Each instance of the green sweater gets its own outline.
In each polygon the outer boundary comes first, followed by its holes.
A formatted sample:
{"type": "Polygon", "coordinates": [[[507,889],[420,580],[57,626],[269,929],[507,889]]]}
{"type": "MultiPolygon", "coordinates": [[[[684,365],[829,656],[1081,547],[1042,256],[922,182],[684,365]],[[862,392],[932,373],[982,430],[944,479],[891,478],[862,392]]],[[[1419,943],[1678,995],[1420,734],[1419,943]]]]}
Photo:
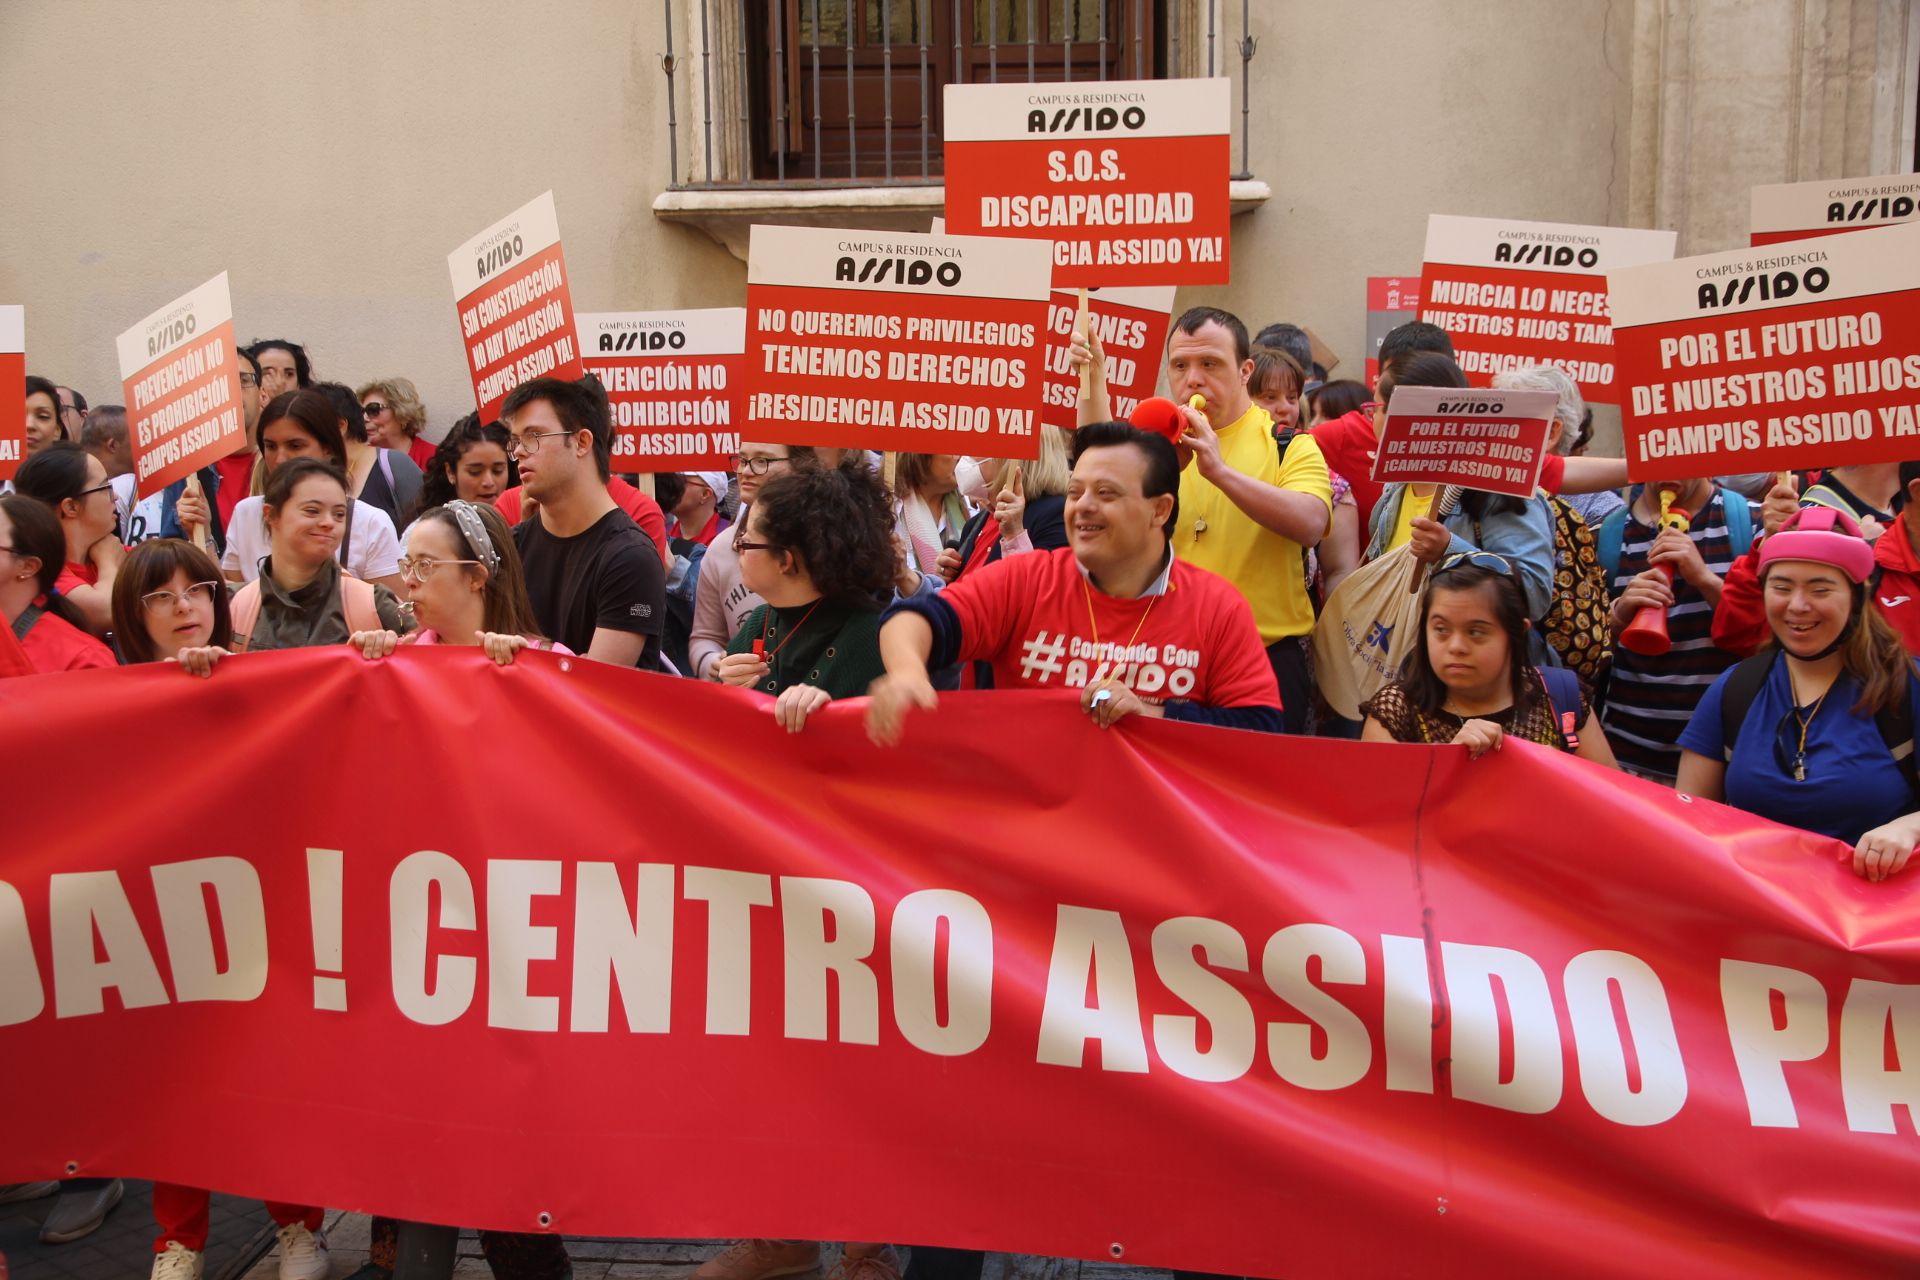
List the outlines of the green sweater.
{"type": "Polygon", "coordinates": [[[751,653],[754,641],[762,638],[769,671],[754,687],[775,695],[796,684],[808,684],[822,689],[835,699],[866,695],[869,685],[885,672],[879,649],[879,612],[824,600],[812,604],[776,609],[763,604],[751,611],[727,649],[729,654],[751,653]]]}

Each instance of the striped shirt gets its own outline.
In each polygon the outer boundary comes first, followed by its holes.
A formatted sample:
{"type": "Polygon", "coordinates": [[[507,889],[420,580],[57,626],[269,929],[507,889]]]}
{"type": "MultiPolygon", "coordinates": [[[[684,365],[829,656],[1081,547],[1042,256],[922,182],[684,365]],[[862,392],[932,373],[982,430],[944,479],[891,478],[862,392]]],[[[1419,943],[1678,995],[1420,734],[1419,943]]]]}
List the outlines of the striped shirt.
{"type": "MultiPolygon", "coordinates": [[[[1671,783],[1676,778],[1679,753],[1676,743],[1703,695],[1721,673],[1738,661],[1738,656],[1715,647],[1710,636],[1714,607],[1690,584],[1677,576],[1673,582],[1675,602],[1667,617],[1672,649],[1658,657],[1639,656],[1616,644],[1602,724],[1619,763],[1631,771],[1671,783]]],[[[1706,567],[1723,579],[1736,558],[1726,527],[1723,500],[1746,501],[1741,495],[1715,487],[1712,499],[1693,519],[1689,533],[1706,567]]],[[[1618,570],[1608,586],[1616,599],[1632,579],[1649,568],[1648,552],[1658,530],[1641,523],[1629,508],[1618,570]]],[[[1752,528],[1760,527],[1759,514],[1753,511],[1752,528]]]]}

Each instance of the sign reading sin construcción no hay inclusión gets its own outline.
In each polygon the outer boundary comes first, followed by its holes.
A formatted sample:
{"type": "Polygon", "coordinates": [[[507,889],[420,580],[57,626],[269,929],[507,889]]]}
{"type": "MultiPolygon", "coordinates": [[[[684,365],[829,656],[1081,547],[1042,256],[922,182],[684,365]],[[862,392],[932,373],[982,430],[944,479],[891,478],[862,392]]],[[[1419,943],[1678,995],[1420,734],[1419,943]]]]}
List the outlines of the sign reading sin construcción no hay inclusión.
{"type": "Polygon", "coordinates": [[[1630,393],[1624,415],[1629,477],[1642,480],[1899,461],[1920,457],[1920,223],[1702,256],[1614,273],[1610,278],[1623,387],[1630,393]]]}
{"type": "Polygon", "coordinates": [[[20,305],[0,305],[0,480],[11,479],[23,460],[25,443],[24,426],[25,400],[24,307],[20,305]]]}
{"type": "Polygon", "coordinates": [[[1437,215],[1429,216],[1420,318],[1448,331],[1462,369],[1479,385],[1501,371],[1550,362],[1566,369],[1589,402],[1618,403],[1606,273],[1617,268],[1671,259],[1676,241],[1675,232],[1437,215]]]}
{"type": "Polygon", "coordinates": [[[1551,391],[1468,389],[1409,386],[1394,388],[1371,477],[1381,484],[1399,482],[1451,485],[1526,498],[1532,495],[1539,479],[1558,396],[1551,391]]]}
{"type": "Polygon", "coordinates": [[[742,307],[652,312],[581,313],[577,317],[586,371],[598,378],[607,393],[614,427],[612,454],[618,469],[648,473],[732,469],[741,442],[737,425],[743,413],[742,378],[746,312],[742,307]]]}
{"type": "Polygon", "coordinates": [[[228,276],[223,273],[151,314],[118,336],[117,346],[137,492],[143,498],[235,451],[245,436],[228,276]]]}
{"type": "Polygon", "coordinates": [[[950,232],[1053,240],[1055,286],[1228,284],[1229,278],[1230,85],[1226,78],[1051,84],[954,84],[944,89],[946,216],[950,232]]]}
{"type": "Polygon", "coordinates": [[[582,373],[572,304],[553,197],[549,191],[468,241],[447,257],[463,342],[482,422],[494,420],[506,396],[518,385],[543,375],[576,380],[582,373]]]}
{"type": "Polygon", "coordinates": [[[756,225],[750,233],[744,437],[769,442],[1027,459],[1037,458],[1050,266],[1045,241],[756,225]]]}
{"type": "Polygon", "coordinates": [[[1758,186],[1751,190],[1750,243],[1754,246],[1907,222],[1920,217],[1920,175],[1906,174],[1877,177],[1758,186]]]}

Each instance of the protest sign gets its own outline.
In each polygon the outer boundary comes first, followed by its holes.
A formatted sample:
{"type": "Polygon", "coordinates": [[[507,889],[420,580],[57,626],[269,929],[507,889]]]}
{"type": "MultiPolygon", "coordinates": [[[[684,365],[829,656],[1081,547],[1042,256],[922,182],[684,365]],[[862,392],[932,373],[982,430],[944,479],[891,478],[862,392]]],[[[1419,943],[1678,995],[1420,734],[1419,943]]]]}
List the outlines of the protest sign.
{"type": "Polygon", "coordinates": [[[1750,196],[1750,245],[1758,246],[1910,221],[1920,215],[1920,177],[1912,173],[1888,176],[1755,186],[1750,196]]]}
{"type": "Polygon", "coordinates": [[[956,233],[1052,239],[1055,286],[1228,284],[1229,278],[1230,85],[1226,78],[1036,84],[950,84],[944,89],[946,216],[949,230],[956,233]]]}
{"type": "Polygon", "coordinates": [[[24,307],[20,305],[0,305],[0,481],[11,479],[24,459],[25,376],[24,307]]]}
{"type": "Polygon", "coordinates": [[[1045,241],[755,225],[749,248],[744,437],[768,442],[1030,459],[1037,457],[1050,266],[1045,241]]]}
{"type": "MultiPolygon", "coordinates": [[[[1141,400],[1153,394],[1160,373],[1175,291],[1170,287],[1088,289],[1088,323],[1100,340],[1106,360],[1106,381],[1113,417],[1125,420],[1141,400]]],[[[1055,289],[1049,303],[1045,358],[1045,388],[1041,420],[1045,425],[1074,429],[1080,381],[1067,357],[1075,327],[1078,297],[1075,292],[1055,289]]]]}
{"type": "Polygon", "coordinates": [[[1622,385],[1629,393],[1623,418],[1629,476],[1635,480],[1683,479],[1722,474],[1910,460],[1920,456],[1920,224],[1906,224],[1690,258],[1610,274],[1622,385]]]}
{"type": "Polygon", "coordinates": [[[34,801],[11,811],[0,883],[0,1180],[119,1174],[422,1221],[571,1235],[897,1240],[1249,1275],[1434,1275],[1772,1277],[1912,1274],[1920,1262],[1920,1145],[1913,1130],[1920,979],[1911,877],[1866,883],[1842,859],[1843,846],[1509,738],[1501,751],[1282,738],[1136,717],[1101,733],[1069,693],[946,693],[891,752],[868,743],[858,698],[815,711],[798,751],[759,695],[529,651],[498,669],[474,646],[413,646],[378,664],[337,645],[229,658],[204,682],[163,664],[0,680],[0,723],[61,725],[74,742],[108,742],[129,723],[166,725],[180,758],[219,760],[225,807],[188,806],[165,771],[129,772],[110,814],[84,772],[44,769],[45,741],[0,734],[0,775],[35,778],[34,801]],[[519,760],[519,782],[565,803],[485,802],[473,794],[473,725],[494,741],[568,744],[519,760]],[[461,803],[346,805],[374,752],[408,763],[411,788],[461,803]],[[331,739],[287,786],[285,745],[325,706],[331,739]],[[954,811],[954,769],[994,780],[993,804],[954,811]],[[155,1044],[218,1045],[219,1065],[151,1052],[155,1044]]]}
{"type": "Polygon", "coordinates": [[[1381,484],[1398,482],[1449,485],[1529,498],[1537,487],[1558,397],[1550,391],[1470,389],[1411,386],[1394,388],[1370,478],[1381,484]]]}
{"type": "Polygon", "coordinates": [[[1380,348],[1387,334],[1401,325],[1418,319],[1422,280],[1418,277],[1368,277],[1367,282],[1366,340],[1365,380],[1368,387],[1373,387],[1378,377],[1380,348]]]}
{"type": "Polygon", "coordinates": [[[1461,368],[1476,385],[1484,385],[1495,373],[1550,362],[1568,371],[1589,403],[1618,403],[1606,273],[1616,268],[1671,259],[1676,241],[1675,232],[1435,215],[1429,217],[1422,285],[1421,319],[1448,331],[1461,368]]]}
{"type": "Polygon", "coordinates": [[[246,442],[228,276],[223,273],[151,314],[118,336],[117,347],[137,493],[144,498],[232,453],[246,442]]]}
{"type": "Polygon", "coordinates": [[[447,257],[461,333],[482,422],[497,419],[502,401],[519,384],[544,376],[576,380],[583,372],[570,293],[553,196],[550,190],[465,243],[447,257]]]}
{"type": "Polygon", "coordinates": [[[585,370],[598,378],[608,394],[614,430],[612,450],[615,470],[645,473],[732,469],[739,450],[746,312],[742,307],[654,312],[581,313],[577,317],[585,370]]]}

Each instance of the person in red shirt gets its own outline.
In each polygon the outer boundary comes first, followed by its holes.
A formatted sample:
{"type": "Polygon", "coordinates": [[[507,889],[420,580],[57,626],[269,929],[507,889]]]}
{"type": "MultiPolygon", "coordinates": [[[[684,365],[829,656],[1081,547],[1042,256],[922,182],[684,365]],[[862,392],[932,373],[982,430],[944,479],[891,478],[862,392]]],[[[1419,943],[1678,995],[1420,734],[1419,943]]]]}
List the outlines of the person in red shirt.
{"type": "Polygon", "coordinates": [[[928,667],[983,660],[994,667],[996,688],[1074,689],[1094,722],[1105,728],[1131,714],[1274,732],[1282,730],[1279,692],[1249,606],[1225,579],[1174,559],[1168,540],[1178,506],[1179,460],[1169,439],[1120,422],[1084,425],[1075,435],[1065,514],[1070,546],[986,564],[942,592],[896,603],[882,624],[881,653],[887,672],[870,689],[868,734],[883,746],[898,743],[908,712],[937,705],[928,667]]]}
{"type": "MultiPolygon", "coordinates": [[[[616,475],[610,477],[606,483],[607,494],[653,542],[664,565],[672,562],[662,509],[654,499],[616,475]]],[[[523,506],[523,487],[516,485],[499,496],[494,505],[511,527],[522,523],[530,513],[523,506]]]]}
{"type": "MultiPolygon", "coordinates": [[[[1900,463],[1895,501],[1898,513],[1892,525],[1872,543],[1875,574],[1868,591],[1883,618],[1890,624],[1909,652],[1920,656],[1920,523],[1916,523],[1916,503],[1920,503],[1920,461],[1900,463]]],[[[1717,647],[1742,656],[1754,654],[1771,634],[1766,616],[1758,572],[1763,540],[1757,538],[1748,553],[1735,562],[1727,574],[1712,625],[1712,640],[1717,647]]],[[[1790,486],[1775,486],[1762,509],[1767,534],[1776,533],[1783,520],[1797,510],[1801,500],[1790,486]]]]}
{"type": "Polygon", "coordinates": [[[65,541],[58,521],[46,504],[20,494],[0,495],[0,613],[35,672],[44,673],[117,665],[111,650],[85,631],[85,621],[73,604],[54,590],[64,562],[65,541]]]}
{"type": "Polygon", "coordinates": [[[117,520],[112,485],[101,462],[76,443],[58,440],[25,460],[15,478],[17,492],[42,502],[55,514],[65,542],[64,562],[55,584],[83,618],[86,630],[103,638],[111,629],[111,594],[114,580],[126,552],[117,535],[117,520]]]}

